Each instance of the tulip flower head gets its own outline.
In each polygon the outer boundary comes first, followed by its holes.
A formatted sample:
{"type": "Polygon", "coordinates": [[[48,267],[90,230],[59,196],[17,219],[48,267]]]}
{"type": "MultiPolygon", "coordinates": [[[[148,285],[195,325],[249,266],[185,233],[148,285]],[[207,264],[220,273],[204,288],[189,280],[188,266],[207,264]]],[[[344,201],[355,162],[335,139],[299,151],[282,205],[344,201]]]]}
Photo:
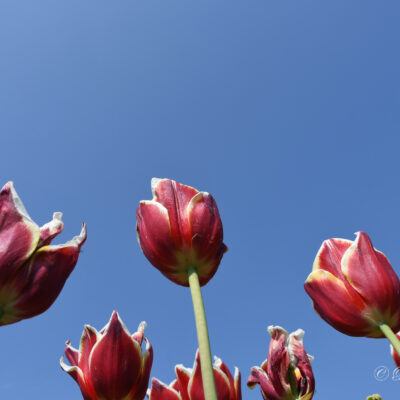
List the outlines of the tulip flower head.
{"type": "Polygon", "coordinates": [[[196,268],[201,286],[206,284],[214,275],[227,248],[223,242],[223,229],[216,202],[209,193],[202,192],[169,179],[161,179],[153,178],[151,184],[154,198],[150,201],[141,201],[137,211],[137,234],[139,243],[146,257],[159,271],[172,281],[183,286],[189,286],[188,279],[188,269],[192,267],[196,268]]]}
{"type": "Polygon", "coordinates": [[[324,241],[316,257],[312,271],[305,283],[305,289],[312,300],[315,311],[327,322],[337,330],[351,336],[361,336],[379,338],[385,337],[378,326],[384,324],[388,325],[394,332],[400,331],[400,283],[399,279],[385,255],[374,248],[367,234],[359,231],[355,241],[340,239],[332,239],[324,241]]]}
{"type": "Polygon", "coordinates": [[[312,356],[308,355],[305,351],[302,340],[304,335],[304,331],[299,329],[289,335],[284,329],[278,326],[269,326],[268,331],[271,336],[271,340],[267,359],[262,363],[261,367],[253,367],[247,383],[248,387],[252,389],[259,383],[264,400],[309,400],[313,398],[315,387],[315,383],[311,365],[312,356]]]}
{"type": "MultiPolygon", "coordinates": [[[[175,366],[175,372],[177,379],[172,382],[169,386],[154,378],[152,380],[152,385],[147,394],[150,400],[204,400],[204,394],[202,380],[199,351],[197,351],[193,369],[186,368],[182,365],[175,366]]],[[[213,368],[218,400],[241,400],[241,381],[239,369],[235,367],[234,377],[230,372],[226,365],[219,358],[215,357],[213,368]]]]}
{"type": "Polygon", "coordinates": [[[12,182],[8,182],[2,189],[0,193],[0,326],[17,322],[24,319],[33,317],[46,311],[53,303],[61,291],[68,277],[76,265],[81,247],[86,239],[86,229],[84,223],[81,233],[70,241],[62,245],[49,245],[53,238],[63,230],[62,213],[58,212],[54,213],[52,221],[40,227],[31,219],[16,192],[12,182]]]}
{"type": "Polygon", "coordinates": [[[145,322],[140,324],[137,332],[131,335],[115,310],[108,324],[98,333],[95,328],[88,325],[84,327],[79,350],[73,348],[68,340],[66,344],[65,354],[71,366],[67,365],[62,356],[60,362],[61,366],[78,384],[85,400],[143,400],[146,394],[153,358],[152,344],[144,337],[145,322]],[[144,353],[141,346],[144,339],[146,345],[144,353]]]}

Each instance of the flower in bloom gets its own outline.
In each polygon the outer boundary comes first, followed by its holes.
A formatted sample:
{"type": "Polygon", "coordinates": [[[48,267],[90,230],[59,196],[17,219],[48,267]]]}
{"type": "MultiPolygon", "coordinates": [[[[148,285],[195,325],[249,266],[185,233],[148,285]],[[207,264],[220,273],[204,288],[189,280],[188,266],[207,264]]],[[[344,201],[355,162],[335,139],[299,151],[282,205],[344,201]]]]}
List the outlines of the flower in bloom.
{"type": "Polygon", "coordinates": [[[61,366],[78,384],[85,400],[141,400],[145,397],[150,375],[153,358],[153,353],[151,344],[144,336],[145,321],[140,324],[137,332],[132,335],[125,326],[116,311],[114,311],[108,324],[99,332],[89,325],[85,325],[81,339],[79,350],[73,348],[67,340],[65,354],[71,366],[67,365],[62,356],[60,362],[61,366]],[[141,345],[144,339],[146,345],[143,353],[141,345]]]}
{"type": "Polygon", "coordinates": [[[47,310],[53,303],[61,291],[68,277],[76,265],[81,247],[86,239],[86,229],[84,223],[81,233],[70,241],[62,245],[49,245],[53,238],[63,230],[62,213],[58,212],[54,213],[53,220],[40,227],[31,219],[16,192],[12,182],[8,182],[2,189],[0,193],[0,326],[17,322],[24,319],[33,317],[47,310]]]}
{"type": "Polygon", "coordinates": [[[304,331],[299,329],[289,335],[284,329],[278,326],[269,326],[268,331],[271,336],[271,340],[267,359],[262,363],[261,367],[253,367],[249,378],[247,384],[249,388],[254,388],[256,384],[260,385],[262,395],[265,400],[293,400],[298,399],[305,400],[309,400],[313,398],[315,387],[315,383],[310,361],[314,358],[306,353],[302,340],[304,335],[304,331]]]}
{"type": "MultiPolygon", "coordinates": [[[[398,369],[399,368],[400,370],[400,356],[393,347],[394,346],[390,345],[391,350],[391,354],[395,363],[398,369]]],[[[400,340],[400,332],[396,334],[398,340],[400,340]]],[[[400,372],[399,370],[395,373],[397,373],[397,377],[398,376],[400,372]]]]}
{"type": "Polygon", "coordinates": [[[223,241],[223,229],[216,202],[209,193],[202,192],[169,179],[161,179],[153,178],[151,184],[154,198],[150,201],[141,201],[137,211],[137,234],[139,243],[146,257],[159,271],[172,281],[180,285],[189,286],[188,279],[188,267],[195,267],[199,276],[200,285],[205,285],[213,276],[217,270],[223,255],[228,250],[223,241]]]}
{"type": "Polygon", "coordinates": [[[384,337],[380,329],[380,324],[386,324],[395,332],[400,331],[400,281],[385,255],[374,248],[367,234],[359,231],[355,241],[340,239],[332,239],[324,241],[315,259],[312,271],[305,283],[305,289],[312,300],[315,311],[328,323],[341,332],[351,336],[384,337]]]}
{"type": "MultiPolygon", "coordinates": [[[[193,369],[186,368],[182,365],[178,365],[174,368],[177,379],[172,382],[169,386],[161,382],[153,377],[151,388],[148,392],[148,396],[150,400],[204,400],[204,394],[203,389],[199,351],[197,351],[193,369]]],[[[213,367],[215,381],[218,400],[241,400],[241,380],[239,370],[235,367],[234,377],[230,372],[226,365],[219,358],[215,357],[215,361],[213,367]]]]}

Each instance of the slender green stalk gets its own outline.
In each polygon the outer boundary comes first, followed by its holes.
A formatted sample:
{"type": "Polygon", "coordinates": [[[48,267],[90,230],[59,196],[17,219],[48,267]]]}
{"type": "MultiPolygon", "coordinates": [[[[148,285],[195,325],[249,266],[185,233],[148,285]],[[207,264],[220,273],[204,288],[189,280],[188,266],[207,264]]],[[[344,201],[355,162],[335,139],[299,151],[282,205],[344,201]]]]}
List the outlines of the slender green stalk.
{"type": "Polygon", "coordinates": [[[399,355],[400,357],[400,342],[393,331],[392,330],[387,324],[380,324],[380,326],[379,326],[382,332],[387,338],[389,340],[393,347],[399,355]]]}
{"type": "Polygon", "coordinates": [[[190,267],[188,271],[188,277],[192,298],[194,310],[199,347],[200,355],[202,377],[205,400],[217,400],[217,396],[213,370],[212,364],[208,330],[204,307],[198,275],[197,271],[194,267],[190,267]]]}

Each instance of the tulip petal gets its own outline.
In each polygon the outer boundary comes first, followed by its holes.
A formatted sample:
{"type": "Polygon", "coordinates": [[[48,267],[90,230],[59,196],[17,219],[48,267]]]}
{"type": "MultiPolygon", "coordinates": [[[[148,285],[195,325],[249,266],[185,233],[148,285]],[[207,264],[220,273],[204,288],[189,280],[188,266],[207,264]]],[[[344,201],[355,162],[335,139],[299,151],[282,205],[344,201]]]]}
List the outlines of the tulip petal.
{"type": "Polygon", "coordinates": [[[225,363],[219,358],[218,357],[214,357],[214,371],[219,370],[225,375],[229,382],[230,392],[230,400],[240,400],[241,398],[240,375],[240,373],[237,367],[235,367],[235,377],[233,377],[225,363]]]}
{"type": "Polygon", "coordinates": [[[137,234],[140,245],[144,254],[152,264],[164,274],[175,273],[177,269],[178,263],[176,256],[176,248],[171,235],[171,229],[166,208],[162,205],[153,201],[141,201],[137,210],[137,234]]]}
{"type": "Polygon", "coordinates": [[[96,330],[97,329],[85,324],[80,343],[78,364],[85,378],[85,386],[88,393],[95,394],[94,388],[91,379],[89,371],[89,361],[91,352],[93,348],[97,342],[100,338],[100,336],[96,330]]]}
{"type": "Polygon", "coordinates": [[[223,229],[217,206],[215,201],[211,195],[205,192],[200,192],[192,198],[187,208],[187,215],[190,223],[192,242],[191,244],[195,250],[198,258],[203,259],[213,258],[216,253],[218,253],[222,244],[223,236],[223,229]]]}
{"type": "Polygon", "coordinates": [[[197,268],[201,285],[206,284],[214,275],[227,248],[223,242],[223,229],[217,206],[215,201],[211,195],[205,192],[200,192],[192,198],[187,208],[187,217],[189,221],[190,227],[191,246],[194,251],[191,264],[197,268]]]}
{"type": "Polygon", "coordinates": [[[167,209],[171,227],[171,233],[174,241],[177,247],[182,247],[182,245],[189,245],[189,243],[184,243],[184,239],[190,238],[188,222],[186,216],[186,210],[190,200],[199,192],[192,187],[190,187],[169,179],[164,179],[152,178],[152,187],[153,195],[155,196],[153,200],[160,203],[167,209]]]}
{"type": "Polygon", "coordinates": [[[235,394],[234,398],[237,400],[241,400],[242,399],[241,388],[241,375],[239,370],[236,366],[235,368],[234,377],[234,390],[235,394]]]}
{"type": "Polygon", "coordinates": [[[192,370],[184,367],[183,365],[176,365],[175,369],[175,373],[177,378],[175,385],[177,386],[181,396],[182,400],[190,400],[189,394],[188,391],[188,387],[192,372],[192,370]]]}
{"type": "MultiPolygon", "coordinates": [[[[201,368],[200,355],[198,350],[197,352],[195,362],[192,375],[189,382],[188,389],[190,400],[204,400],[204,394],[202,381],[201,368]]],[[[218,368],[213,368],[215,382],[218,400],[230,400],[230,386],[228,377],[218,368]]]]}
{"type": "Polygon", "coordinates": [[[313,265],[313,271],[320,269],[325,270],[331,273],[338,278],[343,280],[343,274],[341,268],[341,261],[344,254],[349,248],[352,244],[352,241],[343,239],[333,238],[334,239],[325,240],[322,244],[318,252],[313,265]]]}
{"type": "Polygon", "coordinates": [[[103,335],[93,348],[90,356],[89,365],[92,384],[98,397],[106,399],[123,399],[132,389],[136,385],[141,373],[142,363],[142,356],[141,349],[138,343],[132,339],[129,332],[120,319],[117,312],[115,310],[103,335]]]}
{"type": "Polygon", "coordinates": [[[71,364],[73,366],[78,366],[79,355],[79,351],[71,346],[70,341],[67,341],[66,343],[65,354],[68,360],[71,364]]]}
{"type": "MultiPolygon", "coordinates": [[[[397,352],[393,347],[394,346],[390,345],[391,353],[393,359],[398,369],[399,367],[400,369],[400,356],[397,352]]],[[[397,333],[396,335],[398,340],[400,340],[400,333],[397,333]]]]}
{"type": "Polygon", "coordinates": [[[279,395],[283,396],[289,392],[290,392],[290,386],[288,378],[289,361],[289,356],[286,347],[286,345],[288,334],[286,330],[278,326],[269,326],[268,329],[271,338],[267,360],[267,374],[273,385],[275,390],[279,395]]]}
{"type": "Polygon", "coordinates": [[[70,366],[65,363],[63,357],[61,357],[60,360],[60,365],[62,369],[66,372],[77,382],[79,386],[84,400],[94,400],[95,398],[90,395],[87,391],[85,386],[85,382],[83,374],[79,367],[75,366],[70,366]]]}
{"type": "Polygon", "coordinates": [[[353,244],[345,253],[342,260],[342,271],[351,285],[356,289],[369,305],[380,313],[382,320],[376,322],[389,324],[395,330],[400,329],[400,282],[387,259],[382,253],[378,253],[374,248],[367,234],[363,232],[358,232],[357,237],[353,244]],[[394,313],[394,321],[392,318],[394,313]]]}
{"type": "Polygon", "coordinates": [[[42,247],[50,244],[54,237],[61,233],[64,227],[64,224],[62,220],[62,212],[55,212],[53,215],[53,219],[49,222],[44,225],[40,228],[40,239],[37,247],[42,247]]]}
{"type": "Polygon", "coordinates": [[[13,186],[13,182],[8,182],[2,189],[0,193],[0,285],[4,284],[11,274],[15,272],[29,256],[33,253],[37,246],[40,235],[39,227],[34,223],[28,214],[22,202],[18,196],[13,186]]]}
{"type": "Polygon", "coordinates": [[[313,301],[313,306],[316,312],[328,323],[341,332],[351,336],[367,336],[377,330],[376,327],[366,320],[363,316],[364,309],[360,308],[353,300],[348,291],[344,283],[330,272],[323,270],[315,270],[309,276],[306,281],[304,286],[306,291],[313,301]]]}
{"type": "Polygon", "coordinates": [[[146,345],[145,351],[143,355],[142,373],[140,381],[137,387],[134,388],[131,393],[128,397],[128,399],[137,400],[143,400],[146,394],[150,376],[153,359],[153,350],[151,345],[149,341],[145,338],[144,338],[146,345]]]}
{"type": "Polygon", "coordinates": [[[251,368],[251,373],[247,382],[247,386],[251,389],[255,388],[256,383],[260,385],[262,395],[265,400],[281,400],[282,398],[276,391],[270,379],[265,371],[259,367],[256,366],[251,368]]]}
{"type": "Polygon", "coordinates": [[[65,282],[77,263],[81,247],[86,239],[86,228],[84,224],[80,235],[75,237],[70,241],[63,245],[41,247],[34,255],[27,264],[23,266],[13,278],[13,282],[17,285],[26,282],[26,284],[22,291],[22,295],[16,299],[13,307],[19,319],[29,318],[37,315],[48,309],[56,299],[64,285],[65,282]]]}
{"type": "Polygon", "coordinates": [[[296,330],[298,331],[293,332],[289,335],[288,342],[288,350],[291,363],[294,367],[298,368],[301,374],[300,378],[297,385],[298,389],[299,395],[302,399],[311,398],[314,392],[315,388],[315,382],[309,356],[307,354],[304,347],[303,343],[304,331],[301,329],[296,330]]]}
{"type": "Polygon", "coordinates": [[[173,389],[155,378],[153,378],[149,397],[149,400],[182,400],[178,392],[173,389]]]}

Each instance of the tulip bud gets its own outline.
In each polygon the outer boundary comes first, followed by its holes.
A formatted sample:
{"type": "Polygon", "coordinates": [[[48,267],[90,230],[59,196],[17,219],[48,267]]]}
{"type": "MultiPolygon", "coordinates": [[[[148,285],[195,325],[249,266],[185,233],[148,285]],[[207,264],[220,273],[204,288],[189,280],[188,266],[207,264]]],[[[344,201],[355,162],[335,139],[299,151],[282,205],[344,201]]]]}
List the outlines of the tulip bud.
{"type": "Polygon", "coordinates": [[[189,286],[188,279],[188,270],[190,266],[196,268],[201,286],[205,285],[214,275],[227,248],[223,242],[223,229],[216,202],[209,193],[202,192],[169,179],[160,179],[152,178],[153,201],[141,201],[137,211],[137,234],[139,243],[146,257],[159,271],[172,281],[183,286],[189,286]]]}
{"type": "Polygon", "coordinates": [[[299,329],[289,335],[284,329],[278,326],[269,326],[268,331],[271,336],[271,340],[267,359],[262,363],[261,367],[253,367],[247,383],[248,387],[252,389],[259,383],[264,400],[309,400],[313,398],[315,387],[315,383],[312,369],[310,361],[314,358],[305,352],[303,341],[304,331],[299,329]]]}
{"type": "Polygon", "coordinates": [[[360,336],[380,338],[385,337],[378,327],[383,324],[387,324],[394,332],[400,331],[400,281],[385,255],[374,248],[367,234],[363,232],[358,232],[355,242],[343,239],[332,239],[324,241],[316,257],[312,271],[305,283],[305,290],[312,299],[314,308],[317,314],[337,330],[351,336],[360,336]]]}
{"type": "Polygon", "coordinates": [[[71,366],[67,365],[62,356],[60,362],[61,366],[78,384],[85,400],[143,400],[146,394],[153,358],[153,352],[151,344],[144,336],[145,322],[140,324],[137,332],[131,335],[115,310],[108,324],[98,333],[95,328],[88,325],[84,327],[79,350],[73,348],[68,340],[66,344],[65,354],[71,366]],[[143,354],[141,346],[144,339],[146,346],[143,354]]]}
{"type": "Polygon", "coordinates": [[[62,245],[49,245],[53,238],[63,230],[62,213],[58,212],[54,213],[52,221],[40,227],[31,219],[16,192],[11,181],[2,188],[0,195],[0,326],[17,322],[24,319],[33,317],[47,310],[53,303],[61,291],[68,277],[76,265],[81,248],[86,239],[86,228],[84,224],[81,233],[70,241],[62,245]]]}
{"type": "MultiPolygon", "coordinates": [[[[202,381],[200,360],[199,351],[197,351],[193,369],[186,368],[182,365],[178,365],[174,368],[177,379],[168,386],[155,378],[152,379],[152,385],[147,394],[150,400],[204,400],[204,394],[202,381]]],[[[218,400],[241,400],[241,383],[239,370],[235,366],[235,372],[233,377],[225,364],[219,358],[215,357],[213,368],[214,375],[218,400]]]]}

